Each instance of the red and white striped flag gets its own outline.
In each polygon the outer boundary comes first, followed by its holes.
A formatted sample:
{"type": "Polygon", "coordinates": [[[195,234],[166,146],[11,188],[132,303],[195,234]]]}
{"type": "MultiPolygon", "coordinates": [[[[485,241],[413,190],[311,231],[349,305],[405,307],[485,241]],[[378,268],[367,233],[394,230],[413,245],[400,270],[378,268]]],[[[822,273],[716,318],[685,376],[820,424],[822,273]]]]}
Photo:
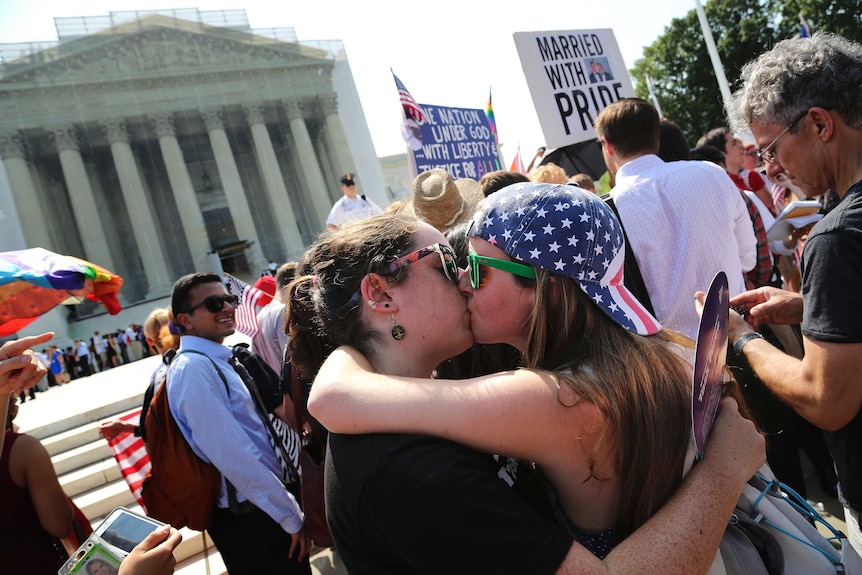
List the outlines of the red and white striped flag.
{"type": "Polygon", "coordinates": [[[395,83],[399,93],[400,101],[406,117],[411,118],[420,124],[422,124],[428,121],[427,117],[424,111],[416,102],[399,78],[392,72],[395,83]]]}
{"type": "MultiPolygon", "coordinates": [[[[122,433],[107,441],[110,447],[124,478],[140,506],[144,508],[143,502],[141,498],[142,483],[151,466],[150,460],[143,439],[131,433],[122,433]]],[[[137,423],[140,417],[140,409],[119,418],[122,420],[137,423]]]]}
{"type": "Polygon", "coordinates": [[[225,282],[228,292],[239,297],[238,303],[235,314],[235,324],[236,330],[243,334],[253,338],[259,333],[259,326],[257,318],[257,314],[259,310],[261,298],[267,299],[271,297],[263,291],[240,280],[228,274],[225,274],[225,282]]]}

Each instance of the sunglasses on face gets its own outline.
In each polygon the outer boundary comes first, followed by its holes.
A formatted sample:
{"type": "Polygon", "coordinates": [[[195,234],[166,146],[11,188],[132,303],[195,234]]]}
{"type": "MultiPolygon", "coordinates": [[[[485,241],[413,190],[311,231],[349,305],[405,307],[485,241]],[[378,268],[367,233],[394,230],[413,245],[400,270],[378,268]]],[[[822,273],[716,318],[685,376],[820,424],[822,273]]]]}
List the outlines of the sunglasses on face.
{"type": "Polygon", "coordinates": [[[230,294],[225,295],[214,295],[208,296],[198,303],[189,308],[186,313],[192,314],[195,309],[204,306],[210,313],[216,313],[222,310],[225,302],[229,303],[233,308],[237,308],[238,296],[230,294]]]}
{"type": "Polygon", "coordinates": [[[467,258],[471,287],[477,290],[481,285],[480,267],[482,265],[505,271],[512,274],[531,279],[535,278],[535,271],[531,266],[513,261],[483,256],[473,253],[468,253],[467,258]]]}
{"type": "Polygon", "coordinates": [[[443,244],[437,243],[420,249],[399,258],[392,262],[384,271],[384,275],[391,275],[396,273],[400,269],[434,253],[438,254],[440,258],[444,273],[447,279],[458,284],[460,274],[455,255],[452,249],[448,246],[443,244]]]}

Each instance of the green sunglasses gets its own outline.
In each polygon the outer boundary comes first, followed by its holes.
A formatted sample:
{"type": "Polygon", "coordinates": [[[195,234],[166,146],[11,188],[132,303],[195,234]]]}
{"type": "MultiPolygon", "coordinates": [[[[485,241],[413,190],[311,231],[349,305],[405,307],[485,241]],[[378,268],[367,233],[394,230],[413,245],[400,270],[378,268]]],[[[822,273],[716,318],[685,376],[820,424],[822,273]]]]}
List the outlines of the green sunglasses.
{"type": "Polygon", "coordinates": [[[467,261],[471,286],[473,289],[477,289],[481,286],[480,265],[484,265],[490,267],[502,270],[512,274],[531,279],[535,278],[535,270],[531,266],[513,261],[483,256],[473,253],[467,253],[467,261]]]}

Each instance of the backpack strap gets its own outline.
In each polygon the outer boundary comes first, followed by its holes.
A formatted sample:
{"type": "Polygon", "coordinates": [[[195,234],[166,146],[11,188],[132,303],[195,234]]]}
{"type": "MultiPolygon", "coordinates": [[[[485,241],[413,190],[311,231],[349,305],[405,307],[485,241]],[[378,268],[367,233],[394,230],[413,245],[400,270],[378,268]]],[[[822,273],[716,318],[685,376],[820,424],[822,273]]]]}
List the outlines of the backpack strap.
{"type": "MultiPolygon", "coordinates": [[[[186,353],[192,353],[206,357],[212,364],[219,376],[225,388],[226,393],[230,398],[230,391],[228,383],[222,371],[212,358],[202,352],[191,349],[179,350],[168,358],[168,365],[171,365],[174,359],[181,354],[186,353]]],[[[246,512],[238,501],[235,488],[229,480],[222,475],[223,480],[224,478],[228,498],[229,510],[237,514],[246,512]]],[[[166,386],[167,373],[165,376],[165,384],[166,386]]],[[[167,393],[167,388],[164,392],[167,393]]]]}
{"type": "Polygon", "coordinates": [[[229,397],[230,397],[230,392],[228,384],[226,379],[223,373],[217,364],[209,356],[202,352],[196,350],[190,349],[180,350],[171,358],[171,362],[179,355],[185,353],[192,353],[206,357],[210,361],[217,372],[222,382],[229,397]]]}
{"type": "Polygon", "coordinates": [[[293,465],[292,460],[285,450],[283,442],[281,438],[275,431],[270,420],[256,383],[253,378],[245,367],[235,355],[231,359],[231,364],[238,374],[252,395],[258,415],[264,424],[269,434],[273,444],[280,452],[288,468],[289,483],[295,483],[299,481],[299,472],[293,465]]]}
{"type": "Polygon", "coordinates": [[[611,208],[614,212],[620,225],[624,237],[625,245],[624,278],[624,285],[655,318],[655,313],[638,264],[625,230],[622,220],[614,201],[610,194],[602,198],[611,208]]]}

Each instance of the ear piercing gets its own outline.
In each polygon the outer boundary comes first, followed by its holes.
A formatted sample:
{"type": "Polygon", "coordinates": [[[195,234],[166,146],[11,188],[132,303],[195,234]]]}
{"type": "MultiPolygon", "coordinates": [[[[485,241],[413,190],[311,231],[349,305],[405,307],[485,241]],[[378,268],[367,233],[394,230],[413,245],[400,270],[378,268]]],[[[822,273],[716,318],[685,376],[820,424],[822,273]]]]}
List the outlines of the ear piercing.
{"type": "Polygon", "coordinates": [[[391,335],[395,340],[400,341],[404,339],[406,334],[404,327],[398,324],[395,317],[394,313],[392,313],[391,317],[393,325],[391,329],[391,335]]]}
{"type": "Polygon", "coordinates": [[[368,305],[372,310],[376,310],[377,306],[376,302],[372,299],[370,299],[366,301],[368,305]]]}

